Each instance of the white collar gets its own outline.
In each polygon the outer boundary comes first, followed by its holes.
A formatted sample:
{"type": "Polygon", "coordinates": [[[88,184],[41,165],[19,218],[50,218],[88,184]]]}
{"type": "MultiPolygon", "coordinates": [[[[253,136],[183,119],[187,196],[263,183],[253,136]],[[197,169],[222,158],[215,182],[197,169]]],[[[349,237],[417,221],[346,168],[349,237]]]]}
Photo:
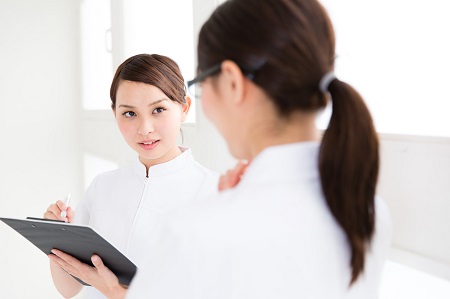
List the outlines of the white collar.
{"type": "MultiPolygon", "coordinates": [[[[190,148],[179,147],[182,153],[177,156],[173,159],[169,161],[152,166],[149,168],[148,177],[155,177],[167,175],[174,173],[182,169],[194,160],[190,148]]],[[[146,166],[138,159],[134,164],[133,162],[133,167],[137,173],[140,177],[145,176],[146,172],[146,166]]]]}
{"type": "Polygon", "coordinates": [[[298,181],[299,179],[316,178],[319,176],[318,163],[318,156],[320,147],[320,143],[316,142],[302,142],[273,146],[266,148],[255,157],[249,166],[239,185],[244,185],[248,183],[259,182],[264,182],[271,183],[281,181],[298,181]]]}

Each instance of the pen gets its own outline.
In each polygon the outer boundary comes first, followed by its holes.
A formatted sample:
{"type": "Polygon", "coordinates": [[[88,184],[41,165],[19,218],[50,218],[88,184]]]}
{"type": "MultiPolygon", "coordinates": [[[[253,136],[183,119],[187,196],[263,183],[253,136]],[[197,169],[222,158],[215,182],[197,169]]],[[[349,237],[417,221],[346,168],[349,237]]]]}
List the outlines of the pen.
{"type": "MultiPolygon", "coordinates": [[[[67,194],[65,203],[68,209],[70,202],[71,194],[69,194],[71,193],[67,194]]],[[[60,214],[61,218],[65,218],[67,215],[67,211],[65,210],[60,212],[62,213],[60,214]]]]}

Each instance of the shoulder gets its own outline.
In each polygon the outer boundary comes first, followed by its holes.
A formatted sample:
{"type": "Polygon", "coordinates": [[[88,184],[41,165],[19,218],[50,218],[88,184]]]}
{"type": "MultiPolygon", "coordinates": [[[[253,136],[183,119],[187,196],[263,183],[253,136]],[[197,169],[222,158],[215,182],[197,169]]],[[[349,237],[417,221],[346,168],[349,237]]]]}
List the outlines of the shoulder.
{"type": "MultiPolygon", "coordinates": [[[[114,170],[107,171],[99,174],[95,176],[89,185],[86,191],[88,193],[97,192],[95,191],[102,190],[112,188],[118,186],[118,182],[120,182],[120,185],[124,185],[130,182],[135,181],[139,181],[139,176],[135,169],[135,165],[134,167],[132,163],[118,168],[114,170]]],[[[142,178],[143,181],[143,175],[142,178]]]]}
{"type": "Polygon", "coordinates": [[[204,186],[206,189],[217,190],[220,175],[216,172],[202,165],[198,162],[191,156],[191,158],[184,169],[183,176],[186,181],[193,186],[204,186]]]}
{"type": "Polygon", "coordinates": [[[201,175],[205,177],[215,178],[219,178],[219,174],[204,166],[197,161],[196,160],[192,154],[191,149],[187,148],[188,149],[184,149],[183,155],[187,156],[186,157],[186,160],[190,162],[185,165],[189,166],[187,167],[188,171],[194,174],[201,175]]]}
{"type": "Polygon", "coordinates": [[[98,182],[114,180],[118,178],[120,178],[124,176],[129,176],[135,173],[135,166],[132,164],[127,164],[116,169],[104,172],[99,174],[94,177],[93,181],[97,181],[98,182]]]}
{"type": "Polygon", "coordinates": [[[244,204],[240,204],[233,191],[229,191],[218,193],[207,196],[207,200],[199,201],[195,204],[177,211],[169,215],[166,220],[167,234],[172,236],[176,239],[180,240],[181,244],[188,244],[189,246],[195,243],[202,252],[206,252],[213,248],[219,248],[241,238],[238,236],[245,233],[239,230],[248,222],[250,216],[244,204]]]}

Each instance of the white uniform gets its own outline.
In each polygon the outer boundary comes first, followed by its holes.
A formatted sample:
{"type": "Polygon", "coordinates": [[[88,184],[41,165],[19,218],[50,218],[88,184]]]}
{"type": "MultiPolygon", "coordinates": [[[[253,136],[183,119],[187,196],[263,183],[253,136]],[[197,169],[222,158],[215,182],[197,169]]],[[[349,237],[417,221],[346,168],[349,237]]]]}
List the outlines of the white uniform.
{"type": "MultiPolygon", "coordinates": [[[[219,176],[194,161],[190,149],[181,149],[185,151],[171,161],[150,167],[147,179],[145,166],[139,161],[120,169],[104,173],[96,177],[87,190],[84,201],[77,207],[75,222],[91,226],[139,267],[152,249],[158,237],[159,228],[162,220],[166,214],[180,208],[200,202],[217,193],[218,180],[219,176]]],[[[106,298],[94,288],[88,287],[88,298],[106,298]]]]}
{"type": "Polygon", "coordinates": [[[138,272],[129,289],[127,298],[171,298],[175,299],[190,298],[218,299],[289,298],[334,298],[376,298],[382,267],[388,251],[392,234],[391,219],[386,205],[381,199],[376,198],[376,232],[366,262],[364,274],[349,291],[349,285],[351,274],[349,249],[345,235],[330,212],[322,192],[318,168],[319,143],[308,142],[277,146],[266,149],[255,158],[237,187],[221,193],[215,198],[169,217],[161,235],[163,239],[157,251],[151,253],[149,259],[138,272]]]}

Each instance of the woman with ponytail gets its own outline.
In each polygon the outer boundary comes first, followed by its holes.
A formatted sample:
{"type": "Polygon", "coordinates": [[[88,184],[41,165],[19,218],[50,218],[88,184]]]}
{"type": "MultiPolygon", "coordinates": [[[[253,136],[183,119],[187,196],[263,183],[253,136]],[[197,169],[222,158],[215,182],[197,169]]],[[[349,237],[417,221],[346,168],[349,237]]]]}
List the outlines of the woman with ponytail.
{"type": "Polygon", "coordinates": [[[198,43],[198,76],[189,83],[200,97],[205,114],[214,124],[225,139],[232,155],[250,163],[242,164],[222,178],[222,192],[213,200],[173,215],[165,225],[163,245],[150,255],[145,267],[139,271],[128,292],[129,298],[324,298],[376,298],[383,264],[390,245],[392,230],[389,212],[385,203],[375,195],[379,168],[379,145],[371,116],[361,96],[348,84],[334,76],[335,44],[334,32],[327,13],[317,0],[229,0],[218,7],[202,27],[198,43]],[[322,135],[315,127],[316,115],[328,105],[332,105],[332,115],[327,129],[322,135]]]}

